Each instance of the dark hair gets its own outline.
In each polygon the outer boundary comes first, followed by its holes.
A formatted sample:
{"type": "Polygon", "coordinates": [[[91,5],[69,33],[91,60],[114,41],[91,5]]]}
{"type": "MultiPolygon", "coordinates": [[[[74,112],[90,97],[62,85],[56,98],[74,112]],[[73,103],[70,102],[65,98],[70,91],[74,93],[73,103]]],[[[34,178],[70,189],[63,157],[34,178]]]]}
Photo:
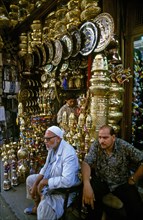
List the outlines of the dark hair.
{"type": "Polygon", "coordinates": [[[76,99],[76,95],[72,94],[65,96],[65,100],[76,99]]]}
{"type": "Polygon", "coordinates": [[[116,134],[114,128],[112,126],[108,125],[104,125],[102,126],[101,126],[99,130],[101,130],[105,128],[109,129],[110,133],[110,135],[115,135],[116,134]]]}

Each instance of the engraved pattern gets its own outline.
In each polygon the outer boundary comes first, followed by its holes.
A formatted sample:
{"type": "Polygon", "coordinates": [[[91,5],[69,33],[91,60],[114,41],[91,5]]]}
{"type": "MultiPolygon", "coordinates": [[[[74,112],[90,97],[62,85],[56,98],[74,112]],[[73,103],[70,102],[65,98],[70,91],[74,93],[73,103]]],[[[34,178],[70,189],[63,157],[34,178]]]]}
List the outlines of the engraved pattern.
{"type": "Polygon", "coordinates": [[[54,45],[55,51],[54,60],[53,58],[52,63],[55,67],[56,66],[61,62],[63,52],[63,48],[61,43],[60,40],[58,40],[58,39],[54,41],[54,45]]]}
{"type": "Polygon", "coordinates": [[[47,58],[48,56],[47,62],[48,64],[51,63],[54,55],[54,51],[52,42],[49,40],[45,42],[45,45],[47,49],[46,49],[48,54],[47,58]]]}
{"type": "Polygon", "coordinates": [[[78,54],[81,48],[81,36],[79,30],[74,30],[71,32],[72,40],[73,38],[73,43],[74,47],[73,48],[72,55],[70,56],[74,57],[78,54]]]}
{"type": "Polygon", "coordinates": [[[61,40],[63,47],[63,59],[66,60],[71,56],[73,49],[73,43],[72,38],[69,34],[65,34],[60,40],[61,40]]]}
{"type": "Polygon", "coordinates": [[[111,40],[112,35],[113,37],[114,31],[114,21],[111,15],[107,13],[102,13],[100,14],[95,18],[94,23],[97,24],[100,30],[100,34],[99,39],[97,46],[94,51],[95,52],[100,52],[105,49],[110,42],[111,40]]]}
{"type": "Polygon", "coordinates": [[[94,49],[97,43],[98,37],[98,30],[96,26],[93,22],[85,22],[80,28],[81,37],[82,41],[80,53],[84,56],[88,56],[94,49]]]}

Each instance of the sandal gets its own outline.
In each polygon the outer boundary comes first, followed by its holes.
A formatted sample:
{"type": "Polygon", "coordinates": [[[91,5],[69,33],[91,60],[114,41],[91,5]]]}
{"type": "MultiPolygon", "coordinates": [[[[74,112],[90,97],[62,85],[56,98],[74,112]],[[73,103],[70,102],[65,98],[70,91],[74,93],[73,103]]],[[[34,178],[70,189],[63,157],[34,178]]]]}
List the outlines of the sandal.
{"type": "Polygon", "coordinates": [[[28,207],[30,208],[26,208],[24,211],[25,214],[32,215],[36,215],[36,211],[35,213],[33,210],[34,207],[28,207]]]}

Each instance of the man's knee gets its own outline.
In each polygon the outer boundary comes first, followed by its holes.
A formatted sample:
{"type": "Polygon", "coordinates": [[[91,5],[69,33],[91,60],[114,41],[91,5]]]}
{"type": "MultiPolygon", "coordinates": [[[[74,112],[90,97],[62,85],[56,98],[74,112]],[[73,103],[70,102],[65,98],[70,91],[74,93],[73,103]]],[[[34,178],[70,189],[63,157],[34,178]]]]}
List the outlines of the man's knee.
{"type": "Polygon", "coordinates": [[[35,181],[37,177],[37,174],[31,174],[33,175],[29,175],[26,179],[26,185],[33,185],[33,184],[35,181]]]}

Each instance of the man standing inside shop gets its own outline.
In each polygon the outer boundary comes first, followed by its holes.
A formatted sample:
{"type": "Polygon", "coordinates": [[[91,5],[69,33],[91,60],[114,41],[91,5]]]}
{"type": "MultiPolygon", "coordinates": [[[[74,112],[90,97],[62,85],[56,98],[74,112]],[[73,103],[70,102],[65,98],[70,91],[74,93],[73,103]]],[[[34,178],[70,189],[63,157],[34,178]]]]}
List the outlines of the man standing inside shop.
{"type": "Polygon", "coordinates": [[[60,125],[62,125],[62,122],[64,113],[66,113],[66,123],[68,123],[70,114],[73,113],[74,113],[74,114],[76,121],[79,115],[80,109],[77,104],[77,98],[76,100],[75,95],[71,95],[73,94],[69,95],[65,98],[65,103],[59,110],[57,114],[57,123],[60,125]]]}
{"type": "Polygon", "coordinates": [[[93,143],[89,150],[88,154],[86,155],[82,164],[83,188],[83,194],[82,203],[88,207],[89,211],[89,219],[101,220],[102,212],[104,208],[107,215],[107,219],[114,220],[143,220],[143,202],[138,192],[137,185],[139,180],[143,182],[143,152],[135,148],[130,144],[123,140],[115,137],[115,133],[112,127],[105,125],[99,129],[98,140],[93,143]]]}
{"type": "MultiPolygon", "coordinates": [[[[48,151],[48,155],[44,166],[41,170],[39,174],[34,174],[29,176],[26,181],[27,191],[27,198],[32,198],[35,202],[34,207],[26,208],[23,213],[30,214],[37,214],[37,220],[52,220],[59,219],[62,215],[64,211],[63,209],[64,205],[64,196],[60,194],[52,194],[52,189],[63,188],[67,188],[77,184],[79,181],[78,175],[79,169],[79,165],[78,158],[74,149],[74,148],[63,139],[63,130],[56,126],[52,126],[47,129],[45,133],[44,140],[46,147],[48,151]]],[[[69,196],[69,205],[72,200],[71,196],[69,196]]]]}

